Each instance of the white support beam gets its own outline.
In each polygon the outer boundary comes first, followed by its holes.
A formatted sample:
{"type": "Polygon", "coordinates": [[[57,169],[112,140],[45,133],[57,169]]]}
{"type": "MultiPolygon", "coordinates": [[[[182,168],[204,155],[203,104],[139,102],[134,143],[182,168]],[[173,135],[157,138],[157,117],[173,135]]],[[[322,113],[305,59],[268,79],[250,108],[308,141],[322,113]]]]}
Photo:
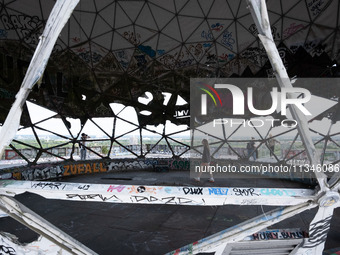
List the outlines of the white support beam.
{"type": "MultiPolygon", "coordinates": [[[[293,88],[286,70],[272,36],[271,32],[270,23],[269,19],[265,0],[247,0],[251,13],[256,24],[258,30],[260,34],[258,35],[267,53],[269,59],[273,68],[274,73],[279,84],[281,88],[293,88]]],[[[313,143],[306,116],[294,105],[290,104],[288,107],[293,117],[298,123],[297,128],[300,136],[302,140],[309,159],[311,163],[311,165],[316,166],[320,163],[320,158],[313,143]]],[[[317,179],[320,186],[321,191],[328,191],[327,178],[325,174],[321,172],[315,171],[315,175],[317,179]]],[[[291,98],[297,97],[292,94],[291,98]]]]}
{"type": "Polygon", "coordinates": [[[105,184],[72,183],[56,182],[21,181],[5,180],[0,182],[0,195],[12,196],[27,192],[35,193],[49,199],[58,199],[65,200],[116,203],[145,204],[193,205],[206,206],[237,205],[260,205],[279,206],[296,205],[314,200],[314,190],[306,189],[266,188],[255,188],[247,187],[243,188],[237,187],[191,187],[157,186],[131,185],[105,184]]]}
{"type": "Polygon", "coordinates": [[[62,29],[69,19],[69,18],[79,1],[80,0],[57,0],[50,14],[43,32],[39,39],[40,39],[36,49],[26,73],[20,89],[17,94],[15,101],[10,110],[0,132],[0,159],[4,150],[12,141],[19,127],[22,112],[22,108],[25,103],[28,96],[35,84],[41,81],[43,74],[57,39],[62,29]]]}
{"type": "Polygon", "coordinates": [[[15,235],[5,232],[0,232],[0,247],[3,247],[0,250],[1,254],[14,255],[34,255],[43,254],[58,255],[56,254],[65,255],[71,255],[72,253],[66,251],[61,248],[42,236],[39,236],[35,241],[28,243],[21,243],[15,235]]]}
{"type": "Polygon", "coordinates": [[[38,215],[34,212],[17,201],[13,198],[1,195],[0,196],[0,209],[8,214],[8,215],[37,233],[43,236],[63,249],[73,254],[93,255],[98,254],[91,250],[73,238],[50,223],[38,215]]]}
{"type": "Polygon", "coordinates": [[[309,231],[309,238],[306,238],[303,243],[302,243],[290,254],[293,255],[319,254],[323,254],[324,247],[326,239],[327,239],[327,235],[330,229],[330,223],[333,215],[334,205],[329,207],[320,207],[317,213],[314,218],[310,224],[309,231]]]}
{"type": "MultiPolygon", "coordinates": [[[[309,228],[310,236],[291,253],[298,255],[313,254],[321,254],[324,248],[324,246],[330,226],[330,222],[332,217],[334,208],[339,206],[339,202],[340,198],[338,190],[338,176],[334,176],[328,184],[327,181],[327,176],[321,172],[315,171],[314,173],[318,181],[320,188],[318,201],[319,209],[311,223],[309,228]]],[[[266,51],[274,71],[277,80],[281,88],[292,88],[292,85],[282,61],[272,36],[270,26],[265,0],[247,0],[252,15],[258,27],[259,37],[266,51]]],[[[299,111],[296,106],[288,105],[293,118],[298,122],[298,131],[303,143],[309,159],[312,166],[316,169],[316,166],[321,163],[320,158],[313,143],[307,121],[306,116],[299,111]]],[[[290,98],[297,97],[292,94],[290,98]]]]}
{"type": "Polygon", "coordinates": [[[168,253],[167,255],[176,254],[176,255],[185,254],[195,254],[203,252],[213,252],[217,249],[230,243],[234,243],[242,240],[246,237],[252,234],[260,231],[283,220],[291,217],[306,210],[310,209],[318,205],[314,203],[303,203],[298,205],[287,207],[281,207],[273,210],[265,214],[263,214],[227,229],[183,247],[176,250],[168,253]]]}

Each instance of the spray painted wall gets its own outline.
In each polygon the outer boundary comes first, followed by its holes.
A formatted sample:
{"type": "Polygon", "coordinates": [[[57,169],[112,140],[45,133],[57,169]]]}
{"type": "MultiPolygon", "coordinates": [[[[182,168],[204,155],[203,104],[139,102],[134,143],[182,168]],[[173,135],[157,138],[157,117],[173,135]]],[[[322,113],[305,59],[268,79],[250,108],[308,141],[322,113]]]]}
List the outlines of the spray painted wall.
{"type": "Polygon", "coordinates": [[[163,172],[171,170],[178,170],[189,171],[189,159],[155,159],[127,159],[105,160],[68,162],[58,163],[41,164],[29,167],[16,167],[3,169],[0,173],[0,179],[32,180],[43,180],[86,174],[124,171],[151,170],[158,172],[163,172]]]}

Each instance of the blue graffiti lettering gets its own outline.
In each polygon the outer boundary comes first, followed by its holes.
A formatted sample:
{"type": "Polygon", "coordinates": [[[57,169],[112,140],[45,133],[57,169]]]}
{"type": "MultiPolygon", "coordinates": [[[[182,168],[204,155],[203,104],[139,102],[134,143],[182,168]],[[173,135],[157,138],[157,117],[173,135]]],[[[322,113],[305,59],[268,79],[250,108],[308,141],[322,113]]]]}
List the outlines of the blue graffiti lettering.
{"type": "Polygon", "coordinates": [[[228,191],[228,188],[209,188],[209,195],[213,194],[216,195],[227,195],[228,191]]]}

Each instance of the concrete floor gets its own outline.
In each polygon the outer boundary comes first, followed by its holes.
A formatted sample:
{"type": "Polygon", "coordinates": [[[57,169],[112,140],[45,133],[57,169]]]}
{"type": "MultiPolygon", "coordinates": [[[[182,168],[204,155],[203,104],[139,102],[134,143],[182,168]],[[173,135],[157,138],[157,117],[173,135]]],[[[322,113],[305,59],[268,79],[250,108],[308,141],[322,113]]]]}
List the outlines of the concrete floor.
{"type": "MultiPolygon", "coordinates": [[[[176,249],[268,211],[274,208],[267,206],[227,206],[211,207],[164,205],[113,204],[109,203],[64,201],[58,200],[49,200],[30,193],[25,193],[16,197],[16,199],[82,243],[101,255],[124,254],[163,254],[176,249]]],[[[108,173],[72,177],[61,180],[67,182],[117,184],[136,185],[192,186],[243,187],[263,187],[310,188],[307,184],[275,179],[248,179],[242,178],[218,179],[212,184],[203,179],[199,185],[191,180],[188,172],[179,172],[173,171],[164,173],[143,171],[130,172],[108,173]]],[[[21,242],[31,242],[37,237],[35,233],[10,218],[0,218],[0,230],[15,234],[21,242]]],[[[298,215],[272,226],[271,229],[288,228],[299,228],[308,232],[309,223],[316,213],[316,208],[298,215]]],[[[326,249],[340,247],[340,208],[335,210],[331,225],[326,244],[326,249]]]]}

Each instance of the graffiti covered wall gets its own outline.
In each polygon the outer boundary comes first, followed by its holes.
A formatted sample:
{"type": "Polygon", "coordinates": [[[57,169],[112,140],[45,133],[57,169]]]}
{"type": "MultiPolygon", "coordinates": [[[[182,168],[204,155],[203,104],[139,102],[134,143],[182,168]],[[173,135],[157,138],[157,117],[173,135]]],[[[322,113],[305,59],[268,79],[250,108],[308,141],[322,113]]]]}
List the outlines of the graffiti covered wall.
{"type": "Polygon", "coordinates": [[[32,180],[44,180],[64,177],[77,175],[124,171],[137,170],[149,170],[159,172],[165,172],[171,170],[180,170],[189,171],[189,159],[149,159],[129,159],[105,160],[69,162],[41,164],[34,166],[16,167],[3,169],[0,173],[0,179],[32,180]]]}

